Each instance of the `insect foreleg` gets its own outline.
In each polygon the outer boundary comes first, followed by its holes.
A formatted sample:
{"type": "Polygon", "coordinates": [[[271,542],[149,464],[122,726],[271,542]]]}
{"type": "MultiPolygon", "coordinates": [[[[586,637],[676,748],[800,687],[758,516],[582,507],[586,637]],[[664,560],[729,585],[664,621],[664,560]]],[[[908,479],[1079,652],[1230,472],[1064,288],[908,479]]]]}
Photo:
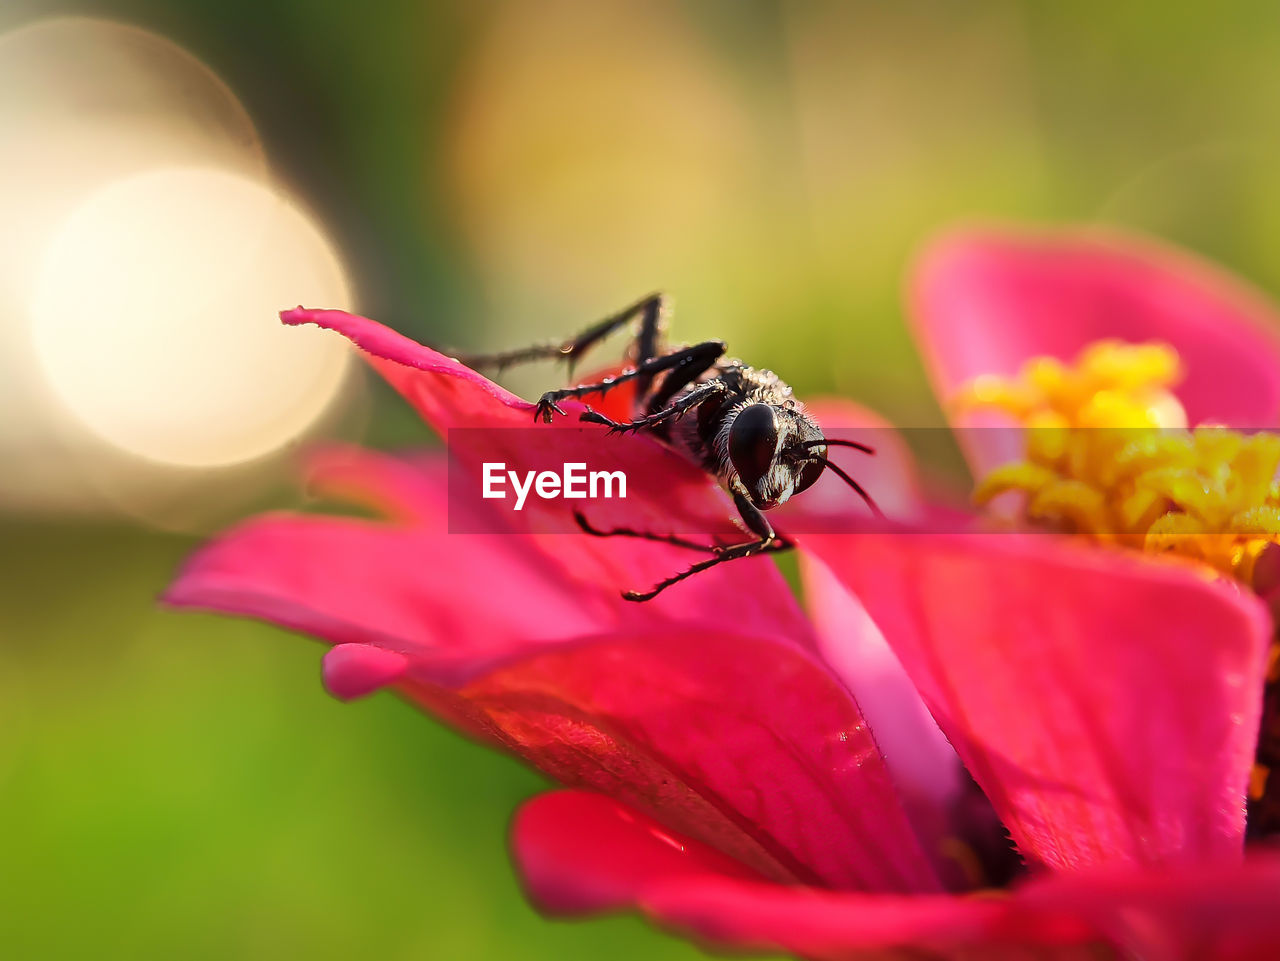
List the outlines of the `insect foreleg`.
{"type": "Polygon", "coordinates": [[[722,563],[767,552],[774,552],[789,549],[793,546],[791,542],[777,535],[762,512],[753,505],[743,490],[734,489],[733,493],[735,503],[746,526],[759,536],[758,540],[717,549],[714,557],[697,563],[685,570],[665,579],[646,592],[627,591],[622,594],[625,599],[640,602],[651,600],[667,588],[694,575],[710,569],[722,563]]]}
{"type": "Polygon", "coordinates": [[[647,592],[625,591],[622,596],[627,600],[641,602],[652,599],[669,587],[694,575],[715,567],[722,563],[763,553],[790,549],[794,544],[784,539],[776,537],[770,540],[760,540],[718,549],[714,557],[697,563],[685,570],[661,581],[647,592]]]}
{"type": "Polygon", "coordinates": [[[584,533],[597,537],[611,537],[620,536],[664,543],[683,548],[710,553],[716,553],[723,549],[721,545],[709,545],[687,540],[678,536],[638,531],[627,528],[618,528],[603,530],[593,527],[582,513],[574,512],[575,520],[584,533]]]}
{"type": "Polygon", "coordinates": [[[725,345],[720,341],[709,341],[686,349],[682,358],[663,379],[658,388],[647,401],[648,410],[655,411],[662,408],[683,388],[693,383],[723,356],[725,345]]]}
{"type": "Polygon", "coordinates": [[[727,389],[721,381],[709,381],[686,394],[674,403],[667,407],[629,422],[617,422],[596,411],[590,409],[580,414],[580,420],[604,425],[610,428],[610,433],[634,432],[647,428],[651,428],[671,418],[679,416],[715,395],[724,393],[727,389]]]}

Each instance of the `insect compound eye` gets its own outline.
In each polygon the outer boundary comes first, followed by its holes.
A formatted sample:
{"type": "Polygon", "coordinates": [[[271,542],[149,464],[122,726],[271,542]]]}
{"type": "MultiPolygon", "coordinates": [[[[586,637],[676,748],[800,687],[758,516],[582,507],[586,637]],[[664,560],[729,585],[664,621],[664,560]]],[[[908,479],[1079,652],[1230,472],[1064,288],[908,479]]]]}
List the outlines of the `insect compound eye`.
{"type": "Polygon", "coordinates": [[[773,408],[766,404],[753,404],[739,412],[730,429],[728,441],[729,456],[735,469],[745,484],[752,487],[767,473],[773,464],[777,450],[779,429],[773,408]]]}

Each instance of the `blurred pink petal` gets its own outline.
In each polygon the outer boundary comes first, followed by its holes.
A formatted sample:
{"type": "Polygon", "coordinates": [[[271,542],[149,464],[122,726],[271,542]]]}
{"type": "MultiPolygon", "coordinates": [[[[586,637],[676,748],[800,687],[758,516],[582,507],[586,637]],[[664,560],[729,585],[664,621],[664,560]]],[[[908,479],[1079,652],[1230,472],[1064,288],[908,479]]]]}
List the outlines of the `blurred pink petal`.
{"type": "MultiPolygon", "coordinates": [[[[812,958],[846,958],[862,952],[900,947],[947,957],[977,945],[990,950],[1011,908],[1005,901],[933,895],[906,897],[844,893],[771,883],[750,875],[697,842],[666,831],[646,817],[602,796],[574,791],[562,791],[536,797],[521,809],[512,825],[513,853],[533,902],[550,914],[594,913],[635,905],[659,922],[720,945],[760,950],[782,949],[812,958]]],[[[1064,929],[1046,927],[1036,941],[1054,943],[1089,933],[1077,926],[1064,929]]]]}
{"type": "Polygon", "coordinates": [[[1066,870],[1108,863],[1162,865],[1240,857],[1243,842],[1245,785],[1253,760],[1270,623],[1260,601],[1226,582],[1206,580],[1198,570],[1080,546],[1045,535],[871,535],[857,537],[805,537],[805,544],[863,601],[942,727],[1031,864],[1066,870]]]}
{"type": "MultiPolygon", "coordinates": [[[[947,815],[965,777],[958,757],[934,721],[905,671],[856,597],[809,555],[801,552],[800,563],[807,608],[817,630],[820,655],[851,691],[864,713],[925,848],[933,853],[952,829],[947,815]]],[[[828,456],[854,475],[888,516],[899,519],[922,519],[930,510],[920,496],[912,453],[899,432],[875,412],[843,399],[818,399],[805,405],[827,436],[869,444],[876,452],[871,456],[849,448],[831,447],[828,456]]],[[[870,526],[859,522],[860,505],[854,492],[832,475],[776,511],[779,527],[787,532],[828,533],[870,526]]]]}
{"type": "Polygon", "coordinates": [[[427,526],[437,529],[446,529],[448,516],[446,499],[438,495],[447,483],[447,460],[439,451],[431,450],[410,455],[391,455],[355,446],[332,443],[308,451],[301,466],[305,491],[310,497],[363,508],[384,519],[398,524],[427,526]]]}
{"type": "Polygon", "coordinates": [[[651,883],[665,883],[686,878],[696,879],[709,875],[763,881],[759,874],[701,842],[671,834],[650,818],[600,794],[577,790],[563,790],[538,796],[521,807],[512,824],[513,845],[527,889],[534,903],[551,914],[574,914],[605,911],[629,905],[639,890],[651,883]],[[590,870],[579,872],[566,866],[588,865],[590,870]]]}
{"type": "Polygon", "coordinates": [[[820,667],[798,653],[744,637],[703,634],[598,641],[561,654],[516,664],[460,692],[483,730],[496,731],[502,743],[563,783],[588,786],[614,796],[732,855],[771,878],[845,888],[930,891],[938,886],[911,833],[872,739],[849,697],[820,667]]]}
{"type": "Polygon", "coordinates": [[[1085,872],[1030,881],[1000,898],[869,895],[772,884],[757,878],[697,842],[666,831],[641,814],[604,797],[575,791],[562,791],[536,797],[518,812],[512,828],[513,852],[532,900],[549,914],[572,915],[636,906],[658,922],[723,946],[761,950],[782,949],[812,958],[843,959],[900,948],[906,956],[1058,959],[1084,961],[1111,954],[1104,944],[1133,957],[1178,961],[1212,957],[1221,961],[1270,957],[1280,929],[1280,857],[1263,852],[1241,865],[1197,865],[1160,872],[1129,869],[1085,872]]]}
{"type": "MultiPolygon", "coordinates": [[[[1147,239],[1094,228],[1038,232],[994,228],[952,231],[926,249],[914,270],[909,305],[918,341],[939,398],[944,402],[964,383],[982,374],[1012,375],[1028,359],[1042,354],[1072,361],[1083,347],[1097,340],[1162,341],[1174,346],[1185,363],[1187,378],[1176,390],[1192,424],[1210,420],[1244,428],[1273,426],[1280,418],[1280,314],[1261,294],[1197,256],[1147,239]]],[[[969,431],[960,438],[977,472],[1018,454],[1016,437],[1004,431],[969,431]]],[[[961,425],[990,423],[983,417],[961,419],[961,425]]]]}
{"type": "Polygon", "coordinates": [[[323,663],[323,675],[326,688],[339,699],[349,700],[365,696],[399,679],[406,671],[409,665],[408,658],[402,654],[369,645],[348,643],[334,646],[326,653],[323,663]]]}
{"type": "MultiPolygon", "coordinates": [[[[334,448],[311,458],[311,489],[383,508],[388,521],[279,512],[252,519],[202,547],[187,562],[163,598],[171,605],[218,610],[266,619],[334,643],[367,643],[417,656],[420,673],[430,664],[435,678],[456,683],[532,646],[610,631],[668,630],[674,625],[719,629],[731,609],[745,633],[812,650],[817,646],[810,625],[774,564],[765,558],[749,559],[702,575],[643,606],[622,600],[620,590],[653,582],[689,563],[689,551],[663,544],[554,534],[540,535],[518,532],[452,536],[447,530],[445,471],[440,459],[420,456],[410,460],[368,451],[334,448]],[[506,603],[494,603],[494,584],[502,584],[506,603]]],[[[503,521],[494,519],[491,530],[501,531],[503,521]]]]}
{"type": "Polygon", "coordinates": [[[640,606],[622,600],[615,581],[642,582],[687,561],[687,552],[663,544],[614,542],[582,536],[450,535],[437,528],[439,510],[397,500],[406,497],[444,498],[429,469],[416,484],[402,462],[382,454],[320,459],[322,481],[364,502],[385,502],[415,523],[279,514],[256,519],[212,542],[191,559],[165,597],[170,604],[256,616],[348,646],[342,660],[326,665],[326,676],[340,697],[363,692],[387,680],[451,722],[518,754],[553,777],[613,794],[775,876],[841,887],[928,890],[938,884],[915,839],[867,727],[850,696],[815,656],[811,629],[771,562],[749,561],[698,577],[682,589],[640,606]],[[375,655],[357,645],[368,645],[408,660],[403,676],[368,669],[375,655]],[[494,584],[502,584],[501,603],[495,603],[494,584]]]}
{"type": "MultiPolygon", "coordinates": [[[[768,877],[836,888],[899,891],[936,891],[939,882],[913,836],[874,742],[855,704],[819,662],[799,650],[726,630],[695,633],[671,630],[659,635],[594,638],[507,664],[457,691],[474,724],[564,784],[593,788],[660,819],[662,823],[711,844],[768,877]]],[[[430,701],[440,692],[412,690],[430,701]]]]}
{"type": "Polygon", "coordinates": [[[961,761],[925,705],[906,671],[861,603],[821,562],[802,552],[800,565],[807,607],[817,630],[819,649],[825,661],[849,688],[866,718],[912,822],[925,847],[938,862],[943,856],[945,840],[955,833],[950,814],[966,780],[961,761]]]}
{"type": "Polygon", "coordinates": [[[1014,898],[1035,915],[1050,915],[1092,926],[1125,957],[1163,959],[1167,961],[1262,961],[1276,957],[1276,946],[1280,941],[1280,852],[1273,848],[1252,848],[1243,863],[1213,863],[1178,865],[1156,870],[1117,869],[1057,875],[1025,886],[1014,898]]]}

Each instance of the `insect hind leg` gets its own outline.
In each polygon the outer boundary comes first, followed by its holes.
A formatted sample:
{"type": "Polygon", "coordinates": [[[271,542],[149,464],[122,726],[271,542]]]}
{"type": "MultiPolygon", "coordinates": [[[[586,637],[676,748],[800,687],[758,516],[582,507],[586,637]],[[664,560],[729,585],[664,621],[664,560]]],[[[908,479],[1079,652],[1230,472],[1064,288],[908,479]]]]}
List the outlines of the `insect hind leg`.
{"type": "Polygon", "coordinates": [[[543,343],[503,352],[455,355],[460,362],[475,369],[488,368],[499,372],[515,365],[542,360],[556,360],[566,362],[571,373],[578,361],[593,347],[618,329],[639,318],[638,328],[628,353],[629,358],[636,366],[655,356],[662,350],[664,338],[665,297],[656,291],[626,308],[595,323],[568,340],[543,343]]]}

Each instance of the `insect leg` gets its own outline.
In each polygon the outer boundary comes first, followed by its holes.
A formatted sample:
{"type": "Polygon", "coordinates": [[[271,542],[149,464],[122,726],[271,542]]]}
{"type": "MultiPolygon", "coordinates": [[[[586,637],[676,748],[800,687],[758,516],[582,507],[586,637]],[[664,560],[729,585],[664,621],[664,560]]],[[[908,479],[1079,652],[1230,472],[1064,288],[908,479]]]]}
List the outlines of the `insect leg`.
{"type": "MultiPolygon", "coordinates": [[[[665,302],[661,294],[653,294],[644,309],[638,331],[627,358],[631,365],[638,367],[662,354],[665,348],[665,302]]],[[[649,389],[652,375],[644,375],[636,379],[636,398],[644,398],[649,389]]]]}
{"type": "Polygon", "coordinates": [[[457,355],[456,359],[472,368],[496,368],[499,372],[513,365],[540,360],[554,359],[567,361],[570,370],[589,349],[613,332],[639,316],[641,319],[634,349],[637,364],[654,355],[661,337],[664,297],[659,293],[654,293],[590,326],[569,340],[544,343],[498,353],[457,355]]]}
{"type": "MultiPolygon", "coordinates": [[[[700,404],[715,395],[725,392],[727,388],[720,380],[714,380],[698,386],[667,407],[629,422],[617,422],[593,410],[588,409],[580,415],[580,420],[608,426],[611,433],[637,432],[642,429],[653,427],[673,417],[679,417],[691,408],[700,404]]],[[[675,376],[674,370],[668,377],[675,376]]]]}
{"type": "Polygon", "coordinates": [[[605,393],[612,388],[628,381],[651,376],[658,373],[683,367],[689,369],[702,365],[700,372],[711,366],[724,353],[725,347],[723,341],[709,341],[644,361],[632,368],[597,383],[580,385],[546,392],[535,405],[534,418],[550,423],[553,412],[564,414],[557,402],[565,399],[605,393]]]}
{"type": "Polygon", "coordinates": [[[716,363],[723,355],[724,346],[722,342],[714,341],[707,344],[719,344],[719,351],[707,350],[692,352],[663,378],[657,390],[647,398],[640,394],[645,409],[650,412],[654,412],[665,407],[668,403],[681,389],[693,383],[716,363]]]}
{"type": "Polygon", "coordinates": [[[789,541],[777,535],[762,512],[751,503],[744,488],[733,490],[734,501],[745,524],[760,539],[753,541],[718,549],[712,558],[699,562],[684,570],[661,581],[647,592],[628,591],[623,593],[624,599],[640,602],[651,600],[667,588],[696,574],[710,569],[722,563],[763,553],[789,549],[794,545],[789,541]]]}
{"type": "Polygon", "coordinates": [[[608,537],[621,536],[665,543],[688,549],[711,553],[716,553],[723,548],[719,545],[708,545],[684,539],[674,535],[667,535],[633,530],[628,528],[617,528],[609,530],[601,530],[592,526],[581,512],[574,511],[575,520],[584,533],[597,537],[608,537]]]}
{"type": "Polygon", "coordinates": [[[699,562],[684,570],[661,581],[646,592],[626,591],[622,596],[627,600],[639,602],[651,600],[667,588],[696,574],[710,569],[726,562],[763,553],[780,551],[789,549],[794,545],[789,541],[776,537],[771,540],[760,540],[719,549],[712,558],[699,562]]]}

